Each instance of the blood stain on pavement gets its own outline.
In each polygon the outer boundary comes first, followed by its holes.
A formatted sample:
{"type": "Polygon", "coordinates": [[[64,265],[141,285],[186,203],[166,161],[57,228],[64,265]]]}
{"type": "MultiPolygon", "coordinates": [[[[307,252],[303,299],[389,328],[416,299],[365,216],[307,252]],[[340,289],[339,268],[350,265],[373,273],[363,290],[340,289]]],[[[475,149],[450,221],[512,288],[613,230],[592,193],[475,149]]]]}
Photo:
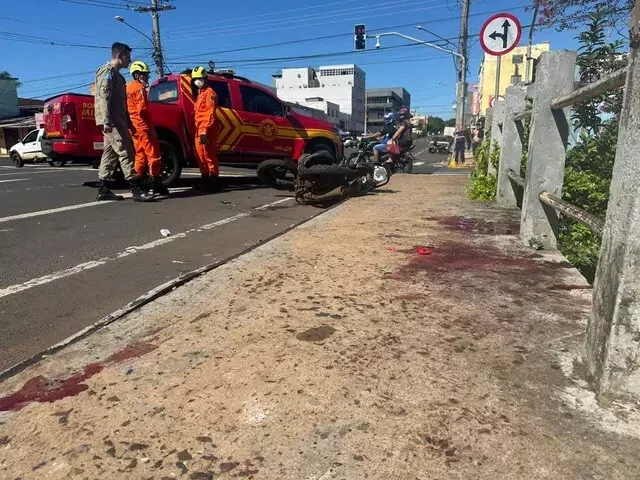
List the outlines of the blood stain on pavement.
{"type": "Polygon", "coordinates": [[[41,375],[34,377],[27,381],[19,391],[4,397],[0,398],[0,411],[19,410],[28,404],[35,401],[40,402],[54,402],[65,397],[74,396],[90,388],[83,382],[94,375],[100,372],[105,366],[98,364],[88,364],[82,372],[78,372],[65,379],[55,379],[51,380],[41,375]]]}
{"type": "Polygon", "coordinates": [[[114,363],[121,363],[127,360],[140,357],[156,349],[157,345],[145,342],[140,342],[127,346],[111,355],[102,363],[93,363],[86,366],[81,372],[77,372],[66,378],[60,379],[49,379],[41,375],[31,378],[16,392],[0,398],[0,411],[19,410],[31,402],[54,402],[63,398],[77,395],[89,388],[85,381],[94,375],[102,371],[107,364],[114,363]]]}

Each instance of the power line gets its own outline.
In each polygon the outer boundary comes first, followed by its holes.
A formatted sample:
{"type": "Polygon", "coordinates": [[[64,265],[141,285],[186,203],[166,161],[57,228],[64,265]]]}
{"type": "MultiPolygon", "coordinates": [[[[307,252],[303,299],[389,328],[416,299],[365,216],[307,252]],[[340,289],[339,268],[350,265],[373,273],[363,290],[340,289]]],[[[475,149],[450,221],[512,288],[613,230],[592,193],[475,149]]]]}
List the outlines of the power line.
{"type": "MultiPolygon", "coordinates": [[[[240,34],[244,31],[249,31],[275,25],[279,26],[290,24],[304,23],[306,25],[310,19],[317,19],[318,13],[313,14],[298,16],[289,20],[267,20],[238,24],[229,24],[203,29],[190,31],[185,33],[171,34],[171,41],[180,41],[199,37],[207,33],[212,32],[221,36],[228,32],[236,32],[240,34]]],[[[350,16],[369,11],[393,10],[406,7],[417,4],[432,4],[443,0],[394,0],[387,2],[332,11],[331,18],[334,19],[339,17],[350,16]]],[[[443,5],[437,5],[429,8],[438,8],[443,5]]],[[[377,16],[384,16],[388,14],[381,14],[377,16]]]]}
{"type": "MultiPolygon", "coordinates": [[[[89,35],[69,30],[66,30],[54,27],[48,25],[46,29],[79,36],[83,36],[83,37],[95,39],[95,35],[89,35]]],[[[2,19],[22,24],[40,27],[43,25],[35,23],[13,18],[8,17],[4,16],[0,16],[0,19],[2,19]]]]}
{"type": "Polygon", "coordinates": [[[259,18],[271,16],[289,16],[292,12],[296,12],[322,8],[326,12],[327,7],[338,5],[344,5],[350,3],[361,3],[361,0],[347,0],[343,1],[339,1],[330,3],[319,4],[317,5],[277,11],[262,14],[243,17],[237,17],[225,20],[221,22],[211,22],[196,24],[186,25],[179,27],[167,29],[167,32],[188,28],[209,25],[216,25],[230,21],[259,18]]]}
{"type": "Polygon", "coordinates": [[[21,81],[22,85],[36,83],[58,79],[67,77],[83,75],[87,75],[94,72],[96,70],[90,70],[88,71],[67,73],[53,76],[45,77],[40,77],[33,80],[21,81]]]}
{"type": "Polygon", "coordinates": [[[124,3],[117,3],[108,1],[94,0],[59,0],[66,3],[71,3],[87,6],[123,10],[131,10],[134,8],[131,6],[140,6],[145,5],[140,3],[132,1],[128,1],[124,3]]]}
{"type": "Polygon", "coordinates": [[[15,41],[23,43],[33,43],[50,45],[71,47],[101,49],[109,49],[109,47],[98,45],[85,44],[52,39],[3,31],[0,31],[0,39],[7,41],[15,41]]]}
{"type": "Polygon", "coordinates": [[[91,86],[94,82],[89,82],[91,83],[77,85],[73,86],[61,91],[58,91],[50,92],[34,97],[36,99],[44,99],[54,97],[65,93],[69,93],[77,89],[91,86]]]}
{"type": "MultiPolygon", "coordinates": [[[[304,21],[298,25],[293,25],[281,28],[260,29],[261,34],[269,32],[277,32],[305,27],[324,26],[328,24],[345,22],[345,19],[339,19],[337,20],[329,20],[313,23],[305,23],[304,21]]],[[[230,33],[224,33],[221,35],[207,35],[207,39],[218,38],[223,38],[241,35],[246,35],[254,32],[251,30],[247,31],[230,33]]],[[[375,14],[362,16],[358,17],[360,21],[381,17],[388,17],[390,13],[386,13],[382,14],[375,14]]],[[[424,7],[412,9],[412,13],[421,11],[430,10],[437,8],[441,8],[441,6],[432,6],[430,7],[424,7]]]]}
{"type": "MultiPolygon", "coordinates": [[[[219,51],[185,55],[180,58],[191,58],[237,52],[250,50],[268,48],[296,44],[313,41],[325,40],[349,36],[353,37],[353,30],[348,33],[345,33],[308,38],[267,44],[255,45],[219,51]]],[[[369,31],[371,33],[380,32],[385,30],[416,26],[416,24],[426,24],[437,23],[454,20],[459,20],[461,16],[456,16],[442,18],[422,20],[404,24],[380,27],[369,31]]],[[[501,10],[496,10],[492,11],[486,11],[475,14],[470,14],[469,17],[473,17],[503,12],[501,10]]],[[[511,11],[527,8],[528,4],[510,8],[511,11]]],[[[457,39],[457,37],[453,37],[447,40],[457,39]]]]}
{"type": "MultiPolygon", "coordinates": [[[[297,56],[265,58],[241,59],[219,60],[216,64],[226,65],[231,64],[237,65],[241,63],[246,63],[250,64],[254,63],[258,65],[263,64],[266,62],[273,62],[311,59],[326,58],[349,55],[362,55],[349,50],[348,51],[334,52],[315,54],[297,56]]],[[[402,44],[368,51],[368,53],[381,53],[385,51],[393,49],[422,46],[417,44],[402,44]]],[[[175,65],[192,65],[195,63],[204,63],[202,62],[171,62],[175,65]]]]}

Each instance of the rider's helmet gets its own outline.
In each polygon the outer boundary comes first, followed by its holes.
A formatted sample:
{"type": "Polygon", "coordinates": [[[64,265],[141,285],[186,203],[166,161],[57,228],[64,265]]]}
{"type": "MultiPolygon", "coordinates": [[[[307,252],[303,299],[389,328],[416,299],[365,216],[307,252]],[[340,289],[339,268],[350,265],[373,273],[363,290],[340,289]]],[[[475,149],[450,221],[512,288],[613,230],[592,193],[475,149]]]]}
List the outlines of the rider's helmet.
{"type": "Polygon", "coordinates": [[[404,107],[398,111],[398,117],[403,120],[409,119],[413,117],[413,116],[408,108],[404,107]]]}
{"type": "Polygon", "coordinates": [[[395,121],[396,117],[395,113],[391,112],[388,112],[384,117],[384,125],[389,125],[393,123],[395,121]]]}

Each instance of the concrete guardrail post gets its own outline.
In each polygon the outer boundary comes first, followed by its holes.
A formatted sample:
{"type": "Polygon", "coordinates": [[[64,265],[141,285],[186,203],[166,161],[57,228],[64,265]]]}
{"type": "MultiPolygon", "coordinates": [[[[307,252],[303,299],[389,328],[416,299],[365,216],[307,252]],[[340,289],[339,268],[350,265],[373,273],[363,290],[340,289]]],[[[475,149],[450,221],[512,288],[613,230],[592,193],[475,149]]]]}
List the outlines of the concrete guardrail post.
{"type": "Polygon", "coordinates": [[[513,86],[507,88],[506,93],[505,111],[502,132],[502,143],[498,175],[497,193],[496,200],[499,205],[517,207],[517,200],[512,183],[507,174],[510,169],[520,174],[520,169],[523,147],[520,132],[522,128],[522,124],[518,125],[514,119],[514,115],[523,112],[526,107],[526,93],[521,87],[513,86]]]}
{"type": "MultiPolygon", "coordinates": [[[[505,104],[505,100],[497,100],[494,105],[492,114],[491,143],[490,150],[491,152],[495,141],[501,147],[502,145],[503,129],[502,125],[504,121],[505,104]]],[[[492,164],[488,161],[487,174],[496,174],[496,170],[492,164]]]]}
{"type": "Polygon", "coordinates": [[[490,107],[486,110],[485,119],[485,139],[486,141],[490,141],[492,134],[492,127],[493,111],[490,107]]]}
{"type": "Polygon", "coordinates": [[[593,306],[587,330],[586,359],[597,392],[601,394],[630,394],[640,398],[640,201],[638,197],[640,190],[640,77],[640,4],[636,2],[631,21],[629,62],[623,106],[620,121],[617,147],[609,200],[593,294],[593,306]]]}
{"type": "Polygon", "coordinates": [[[533,102],[532,118],[521,220],[521,239],[525,245],[535,248],[543,248],[552,249],[556,248],[556,236],[558,225],[558,216],[555,210],[542,204],[539,199],[539,195],[543,190],[561,197],[564,177],[565,159],[569,127],[566,110],[551,110],[550,105],[554,98],[571,93],[574,88],[574,80],[576,53],[571,51],[544,52],[540,58],[537,71],[533,102]]]}

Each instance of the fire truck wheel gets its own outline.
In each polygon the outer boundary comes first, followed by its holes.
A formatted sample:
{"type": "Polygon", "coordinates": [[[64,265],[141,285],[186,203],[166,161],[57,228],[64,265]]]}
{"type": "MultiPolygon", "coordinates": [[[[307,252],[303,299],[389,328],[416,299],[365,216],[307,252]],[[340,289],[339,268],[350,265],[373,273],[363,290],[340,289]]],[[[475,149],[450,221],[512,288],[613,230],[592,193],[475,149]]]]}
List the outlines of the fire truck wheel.
{"type": "Polygon", "coordinates": [[[164,140],[159,140],[159,142],[162,154],[162,166],[161,175],[163,179],[162,184],[167,187],[175,185],[178,181],[180,177],[182,169],[182,159],[175,147],[170,143],[164,140]]]}

